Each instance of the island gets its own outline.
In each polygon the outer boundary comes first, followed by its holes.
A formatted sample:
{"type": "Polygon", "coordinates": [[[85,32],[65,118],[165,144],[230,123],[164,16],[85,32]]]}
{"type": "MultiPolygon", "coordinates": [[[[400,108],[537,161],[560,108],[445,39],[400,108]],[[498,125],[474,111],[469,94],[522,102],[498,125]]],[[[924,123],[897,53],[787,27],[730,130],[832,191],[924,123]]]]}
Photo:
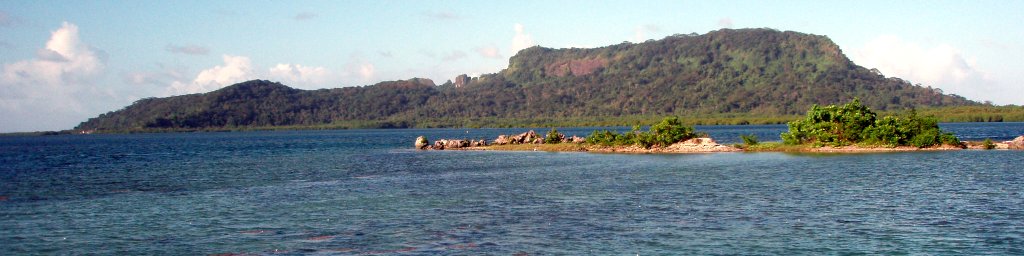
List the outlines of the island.
{"type": "Polygon", "coordinates": [[[742,135],[743,144],[726,145],[720,144],[706,134],[686,125],[678,117],[668,117],[644,130],[638,125],[624,133],[605,130],[595,130],[585,138],[575,136],[567,137],[554,127],[542,137],[533,130],[514,135],[501,135],[491,141],[458,139],[440,139],[431,144],[425,136],[415,138],[414,147],[423,150],[498,150],[521,151],[573,151],[627,153],[697,153],[720,152],[811,152],[834,153],[982,149],[1024,149],[1024,135],[1006,142],[979,141],[961,142],[954,134],[940,130],[936,117],[919,115],[912,109],[900,115],[888,115],[881,117],[856,99],[844,105],[812,106],[805,118],[787,123],[788,131],[780,134],[781,142],[759,142],[754,135],[742,135]]]}

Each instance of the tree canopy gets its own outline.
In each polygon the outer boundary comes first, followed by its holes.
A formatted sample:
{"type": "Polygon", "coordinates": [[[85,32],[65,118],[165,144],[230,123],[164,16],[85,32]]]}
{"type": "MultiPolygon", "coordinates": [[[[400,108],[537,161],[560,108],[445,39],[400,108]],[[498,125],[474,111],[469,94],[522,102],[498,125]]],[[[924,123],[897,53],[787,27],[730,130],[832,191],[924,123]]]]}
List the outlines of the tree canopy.
{"type": "Polygon", "coordinates": [[[590,49],[554,49],[539,47],[528,48],[511,57],[509,66],[500,72],[460,81],[459,87],[452,83],[437,85],[426,79],[382,82],[374,85],[308,91],[295,89],[270,81],[254,80],[226,87],[209,93],[140,100],[120,110],[104,114],[80,124],[76,129],[118,130],[191,129],[281,126],[317,126],[359,123],[367,127],[428,127],[465,126],[471,122],[485,126],[497,120],[572,119],[600,117],[617,118],[633,116],[693,116],[723,114],[738,114],[765,117],[798,115],[813,105],[832,104],[858,98],[863,105],[883,111],[935,106],[964,106],[981,104],[897,78],[890,78],[852,63],[833,42],[824,36],[767,29],[724,29],[701,35],[675,35],[642,43],[626,43],[590,49]]]}
{"type": "Polygon", "coordinates": [[[938,145],[960,145],[958,138],[951,133],[945,132],[939,129],[937,120],[933,117],[920,117],[913,109],[900,116],[885,116],[880,118],[856,98],[852,101],[842,106],[831,105],[823,107],[813,106],[808,111],[804,119],[788,122],[788,131],[780,135],[784,143],[792,145],[805,144],[841,146],[859,143],[878,144],[889,146],[907,146],[926,147],[938,145]]]}

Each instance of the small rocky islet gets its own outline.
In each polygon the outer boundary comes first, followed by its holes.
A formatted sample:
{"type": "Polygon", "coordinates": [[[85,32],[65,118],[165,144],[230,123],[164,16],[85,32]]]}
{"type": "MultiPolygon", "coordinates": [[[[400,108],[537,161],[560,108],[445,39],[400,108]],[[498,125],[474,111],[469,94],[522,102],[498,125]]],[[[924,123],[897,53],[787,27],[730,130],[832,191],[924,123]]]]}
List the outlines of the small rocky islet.
{"type": "Polygon", "coordinates": [[[647,148],[635,145],[623,146],[605,146],[586,143],[586,138],[575,136],[567,137],[563,134],[557,132],[557,140],[548,140],[538,134],[533,130],[529,131],[513,135],[500,135],[492,141],[461,139],[440,139],[431,144],[425,136],[420,136],[415,139],[414,147],[420,150],[497,150],[520,151],[572,151],[622,153],[700,153],[723,152],[744,152],[751,151],[758,152],[791,151],[829,153],[860,152],[892,152],[934,150],[988,149],[1005,150],[1024,150],[1024,134],[1009,141],[993,142],[989,149],[980,141],[963,142],[960,147],[947,145],[921,148],[908,146],[888,147],[864,147],[853,145],[838,147],[825,146],[819,147],[806,147],[795,150],[791,148],[774,150],[744,148],[738,145],[726,145],[720,144],[710,137],[692,138],[677,142],[667,146],[654,146],[647,148]],[[570,146],[553,146],[558,144],[570,146]]]}
{"type": "Polygon", "coordinates": [[[414,144],[417,149],[424,150],[506,150],[533,151],[537,150],[552,151],[578,151],[601,152],[642,153],[675,153],[698,152],[738,152],[743,150],[739,148],[720,144],[708,137],[692,138],[666,146],[654,146],[647,148],[635,145],[625,146],[606,146],[587,144],[586,138],[575,136],[567,137],[559,132],[556,139],[547,139],[539,135],[532,129],[526,132],[514,135],[500,135],[492,141],[460,139],[440,139],[431,144],[427,138],[423,136],[417,137],[414,144]],[[568,145],[554,148],[553,144],[568,145]]]}
{"type": "Polygon", "coordinates": [[[1024,149],[1024,134],[1010,141],[994,142],[989,139],[982,141],[961,141],[955,134],[941,130],[934,116],[919,116],[914,109],[899,115],[878,115],[855,98],[845,105],[812,106],[805,118],[787,123],[788,131],[780,134],[781,142],[759,143],[754,136],[741,136],[744,145],[721,145],[705,133],[696,131],[676,117],[667,117],[642,132],[637,124],[630,132],[620,133],[606,130],[593,132],[588,138],[567,137],[553,128],[543,138],[533,130],[515,135],[501,135],[492,141],[447,139],[438,140],[431,145],[423,135],[415,139],[415,148],[436,150],[455,149],[499,150],[585,151],[635,153],[684,153],[752,151],[763,152],[826,152],[830,153],[981,149],[1024,149]]]}

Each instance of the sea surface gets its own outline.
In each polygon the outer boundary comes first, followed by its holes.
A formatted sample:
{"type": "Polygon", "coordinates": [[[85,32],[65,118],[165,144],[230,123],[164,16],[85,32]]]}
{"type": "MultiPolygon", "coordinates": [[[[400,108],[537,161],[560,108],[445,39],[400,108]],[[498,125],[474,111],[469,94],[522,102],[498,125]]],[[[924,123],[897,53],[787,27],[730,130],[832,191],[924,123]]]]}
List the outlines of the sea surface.
{"type": "MultiPolygon", "coordinates": [[[[206,254],[305,255],[424,255],[681,254],[897,254],[1024,255],[1024,151],[964,151],[840,154],[736,153],[686,154],[609,154],[564,152],[420,151],[412,149],[414,137],[487,139],[527,129],[411,129],[403,130],[363,130],[0,137],[0,255],[202,255],[206,254]]],[[[941,124],[967,140],[1008,140],[1024,133],[1024,123],[941,124]]],[[[777,140],[785,125],[760,126],[697,126],[724,144],[738,143],[740,134],[756,134],[762,141],[777,140]]],[[[584,136],[596,128],[564,128],[563,133],[584,136]]]]}

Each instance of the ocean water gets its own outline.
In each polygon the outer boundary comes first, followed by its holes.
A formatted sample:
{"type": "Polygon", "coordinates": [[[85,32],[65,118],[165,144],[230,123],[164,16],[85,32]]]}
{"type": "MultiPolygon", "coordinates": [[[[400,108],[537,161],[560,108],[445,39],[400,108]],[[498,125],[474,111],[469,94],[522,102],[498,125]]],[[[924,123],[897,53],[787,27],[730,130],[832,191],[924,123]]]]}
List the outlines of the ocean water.
{"type": "MultiPolygon", "coordinates": [[[[316,255],[401,255],[702,254],[929,254],[1022,255],[1024,248],[1024,151],[975,151],[844,154],[732,153],[694,154],[606,154],[567,152],[416,151],[410,148],[415,137],[493,139],[497,134],[521,132],[525,129],[424,129],[416,130],[363,130],[15,137],[0,137],[0,255],[70,254],[131,255],[273,254],[316,255]]],[[[993,138],[1004,141],[1024,133],[1024,123],[942,125],[965,139],[993,138]]],[[[700,126],[722,143],[737,143],[739,134],[754,134],[766,141],[775,139],[786,126],[700,126]]],[[[562,132],[583,136],[595,128],[567,128],[562,132]]]]}

